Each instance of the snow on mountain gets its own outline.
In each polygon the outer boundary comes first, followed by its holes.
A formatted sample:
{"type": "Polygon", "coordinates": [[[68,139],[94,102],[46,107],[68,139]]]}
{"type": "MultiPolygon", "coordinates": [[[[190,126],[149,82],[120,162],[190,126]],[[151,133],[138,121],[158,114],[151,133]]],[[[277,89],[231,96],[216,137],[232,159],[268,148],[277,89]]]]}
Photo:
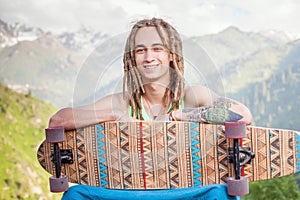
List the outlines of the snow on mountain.
{"type": "Polygon", "coordinates": [[[258,32],[262,35],[268,38],[281,43],[286,43],[297,39],[296,36],[294,36],[290,34],[283,31],[273,30],[268,30],[264,31],[258,32]]]}
{"type": "Polygon", "coordinates": [[[89,53],[96,48],[96,46],[103,42],[104,41],[108,38],[108,35],[104,34],[95,31],[90,28],[82,27],[82,28],[75,32],[65,32],[57,36],[58,38],[66,48],[85,54],[89,53]]]}
{"type": "Polygon", "coordinates": [[[19,23],[6,23],[0,19],[0,48],[2,48],[12,46],[16,44],[21,41],[32,41],[38,38],[45,33],[42,29],[33,27],[29,27],[23,24],[19,23]]]}
{"type": "MultiPolygon", "coordinates": [[[[78,30],[73,32],[65,32],[55,35],[60,41],[64,47],[71,50],[84,55],[87,55],[103,42],[109,39],[109,35],[96,31],[91,28],[86,27],[82,27],[78,30]]],[[[6,23],[0,19],[0,48],[3,48],[15,45],[16,44],[21,41],[32,41],[40,37],[46,33],[42,29],[34,27],[30,27],[26,25],[17,22],[15,23],[6,23]]],[[[255,33],[248,33],[256,36],[260,35],[267,38],[268,38],[270,42],[281,43],[286,43],[296,39],[289,34],[283,31],[271,30],[267,30],[255,33]]],[[[235,27],[230,27],[221,32],[225,35],[231,35],[233,36],[240,35],[244,32],[235,27]]]]}
{"type": "MultiPolygon", "coordinates": [[[[72,32],[63,32],[54,36],[58,38],[65,48],[75,51],[82,54],[86,55],[95,49],[97,45],[98,45],[104,41],[109,38],[109,36],[100,32],[98,32],[90,28],[82,27],[78,31],[72,32]]],[[[33,41],[48,33],[39,28],[32,27],[19,23],[6,23],[0,19],[0,48],[10,47],[16,44],[21,41],[33,41]]]]}

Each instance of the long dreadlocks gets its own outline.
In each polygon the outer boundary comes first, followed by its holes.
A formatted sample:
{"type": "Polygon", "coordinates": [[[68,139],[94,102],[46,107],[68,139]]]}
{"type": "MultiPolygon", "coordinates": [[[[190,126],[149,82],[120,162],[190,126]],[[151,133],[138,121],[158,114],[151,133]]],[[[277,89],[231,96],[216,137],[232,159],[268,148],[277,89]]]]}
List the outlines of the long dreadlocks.
{"type": "Polygon", "coordinates": [[[135,58],[134,50],[135,46],[135,37],[137,32],[140,28],[147,27],[155,27],[161,39],[164,46],[169,50],[171,55],[170,68],[170,81],[169,85],[166,89],[164,96],[163,102],[165,102],[165,107],[171,104],[172,105],[168,111],[169,112],[178,109],[184,95],[184,65],[182,53],[182,43],[179,35],[177,31],[169,24],[161,19],[154,18],[150,19],[145,19],[137,22],[133,27],[130,34],[127,39],[125,50],[123,58],[124,67],[123,88],[123,93],[125,97],[125,86],[127,83],[127,88],[129,95],[129,104],[132,109],[132,115],[139,119],[143,120],[142,112],[141,97],[144,92],[144,89],[140,74],[137,69],[135,58]],[[168,101],[168,95],[171,98],[168,101]]]}

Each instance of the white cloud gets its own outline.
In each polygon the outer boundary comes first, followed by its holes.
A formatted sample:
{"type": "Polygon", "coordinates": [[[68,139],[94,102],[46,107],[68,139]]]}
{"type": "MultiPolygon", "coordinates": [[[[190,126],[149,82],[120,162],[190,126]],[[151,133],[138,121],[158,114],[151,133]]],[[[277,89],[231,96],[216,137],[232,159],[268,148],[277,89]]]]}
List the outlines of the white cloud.
{"type": "Polygon", "coordinates": [[[163,17],[177,28],[179,32],[185,35],[200,35],[218,32],[229,26],[236,26],[245,31],[258,31],[271,29],[278,30],[282,30],[300,36],[300,27],[297,22],[300,17],[300,1],[296,0],[280,1],[282,0],[263,0],[241,1],[235,0],[229,1],[221,0],[205,1],[189,0],[185,1],[179,0],[152,1],[146,0],[128,0],[124,1],[120,0],[91,0],[87,1],[81,0],[45,0],[41,1],[31,0],[0,0],[0,18],[12,22],[19,22],[34,26],[39,26],[46,30],[57,30],[76,29],[83,25],[94,28],[113,35],[128,31],[132,22],[145,17],[163,17]]]}

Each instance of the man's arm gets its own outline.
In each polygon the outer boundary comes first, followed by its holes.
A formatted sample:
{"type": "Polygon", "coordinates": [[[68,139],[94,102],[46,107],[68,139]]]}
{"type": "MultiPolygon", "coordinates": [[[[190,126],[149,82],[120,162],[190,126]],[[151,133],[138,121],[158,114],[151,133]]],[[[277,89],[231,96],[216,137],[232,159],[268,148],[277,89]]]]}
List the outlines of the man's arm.
{"type": "Polygon", "coordinates": [[[127,107],[125,101],[123,99],[121,94],[117,94],[115,95],[111,95],[99,100],[94,104],[72,108],[64,108],[60,110],[51,117],[49,123],[49,127],[62,126],[66,129],[73,129],[93,124],[100,122],[109,121],[120,120],[123,116],[127,114],[127,107]]]}
{"type": "Polygon", "coordinates": [[[195,86],[187,89],[185,97],[185,108],[181,110],[175,111],[171,114],[175,117],[174,118],[179,120],[199,122],[216,123],[222,123],[230,121],[244,121],[248,124],[251,124],[252,118],[251,112],[249,110],[246,106],[237,101],[227,98],[220,97],[205,87],[199,86],[195,86]]]}
{"type": "Polygon", "coordinates": [[[80,107],[76,108],[64,108],[60,110],[51,117],[49,121],[49,127],[63,126],[64,128],[68,130],[78,128],[92,124],[99,123],[97,122],[112,121],[117,120],[122,117],[122,113],[121,111],[113,110],[88,110],[87,108],[83,107],[80,107]]]}
{"type": "Polygon", "coordinates": [[[251,122],[251,115],[247,108],[243,108],[243,105],[241,105],[237,102],[234,101],[230,99],[220,98],[218,98],[212,105],[193,108],[185,108],[179,111],[175,111],[175,112],[171,114],[173,115],[175,119],[178,119],[186,121],[199,122],[213,123],[218,124],[222,124],[226,122],[237,121],[244,121],[248,124],[252,123],[251,122]]]}

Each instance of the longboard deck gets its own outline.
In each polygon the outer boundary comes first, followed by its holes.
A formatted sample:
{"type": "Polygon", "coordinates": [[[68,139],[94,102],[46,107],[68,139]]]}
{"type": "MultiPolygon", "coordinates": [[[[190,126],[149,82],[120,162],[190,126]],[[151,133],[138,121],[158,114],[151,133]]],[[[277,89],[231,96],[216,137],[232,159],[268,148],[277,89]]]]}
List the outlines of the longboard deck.
{"type": "MultiPolygon", "coordinates": [[[[69,177],[69,182],[114,189],[163,189],[182,188],[226,183],[227,177],[233,176],[233,165],[228,162],[228,147],[232,145],[232,140],[225,139],[224,126],[208,124],[184,122],[105,122],[70,131],[65,132],[65,141],[59,145],[62,149],[72,149],[74,164],[63,164],[61,172],[69,177]]],[[[300,136],[299,132],[288,130],[282,130],[247,126],[247,137],[243,139],[242,147],[250,147],[255,154],[255,158],[250,163],[246,165],[242,171],[251,181],[265,180],[296,173],[300,171],[300,136]]],[[[54,165],[50,159],[53,149],[53,145],[44,141],[40,146],[37,153],[38,159],[43,168],[51,174],[55,174],[54,165]]]]}

